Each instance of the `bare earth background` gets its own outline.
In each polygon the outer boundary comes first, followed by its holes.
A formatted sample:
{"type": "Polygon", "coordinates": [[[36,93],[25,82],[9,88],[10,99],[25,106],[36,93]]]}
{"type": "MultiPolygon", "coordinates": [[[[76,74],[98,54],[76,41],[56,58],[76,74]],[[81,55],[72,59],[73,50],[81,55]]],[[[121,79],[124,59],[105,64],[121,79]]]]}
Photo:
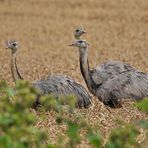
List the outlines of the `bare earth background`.
{"type": "MultiPolygon", "coordinates": [[[[73,31],[76,26],[83,26],[88,33],[84,37],[90,44],[89,56],[90,64],[92,68],[106,61],[111,59],[124,61],[134,66],[140,70],[148,73],[148,0],[68,0],[12,0],[14,1],[6,0],[0,0],[0,79],[6,79],[10,85],[14,85],[12,80],[10,68],[10,51],[5,50],[5,41],[8,39],[14,39],[18,41],[20,45],[20,49],[18,52],[17,62],[22,75],[27,80],[31,82],[51,74],[64,74],[78,81],[86,87],[86,86],[80,72],[79,65],[79,55],[77,49],[69,47],[68,46],[73,40],[73,31]]],[[[132,103],[125,103],[121,109],[114,109],[109,111],[94,97],[93,106],[86,110],[77,110],[77,112],[82,112],[84,117],[92,124],[99,123],[104,138],[106,138],[112,129],[117,126],[114,121],[117,117],[122,118],[127,122],[134,122],[138,119],[148,118],[147,115],[135,109],[132,103]]],[[[55,122],[54,113],[51,112],[47,113],[47,117],[44,121],[38,120],[37,127],[41,128],[49,133],[52,141],[54,141],[58,134],[62,134],[64,127],[57,126],[55,122]]],[[[144,132],[141,128],[141,134],[138,138],[139,143],[145,138],[144,132]]],[[[82,143],[79,147],[91,147],[88,144],[82,143]]]]}

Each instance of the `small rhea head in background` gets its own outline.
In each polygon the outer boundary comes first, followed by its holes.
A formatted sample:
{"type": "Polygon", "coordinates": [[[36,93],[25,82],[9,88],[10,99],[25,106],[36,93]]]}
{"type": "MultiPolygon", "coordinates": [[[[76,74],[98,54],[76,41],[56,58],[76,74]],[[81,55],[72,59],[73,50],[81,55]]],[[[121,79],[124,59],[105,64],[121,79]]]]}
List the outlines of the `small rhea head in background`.
{"type": "Polygon", "coordinates": [[[12,41],[8,40],[6,42],[6,49],[11,49],[13,54],[14,53],[17,51],[18,47],[18,42],[13,40],[12,41]]]}
{"type": "Polygon", "coordinates": [[[76,39],[79,39],[81,35],[85,34],[86,32],[84,28],[82,27],[77,27],[74,31],[74,35],[76,39]]]}

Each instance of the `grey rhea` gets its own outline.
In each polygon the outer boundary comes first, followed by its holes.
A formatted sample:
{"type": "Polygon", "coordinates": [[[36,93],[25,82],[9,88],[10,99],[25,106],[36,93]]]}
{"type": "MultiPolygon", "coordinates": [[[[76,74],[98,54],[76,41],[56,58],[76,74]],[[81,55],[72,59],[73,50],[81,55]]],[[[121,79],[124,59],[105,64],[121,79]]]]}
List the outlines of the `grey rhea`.
{"type": "MultiPolygon", "coordinates": [[[[108,61],[102,64],[97,66],[97,67],[90,71],[91,73],[91,75],[94,81],[98,84],[102,83],[112,78],[118,74],[119,74],[125,71],[138,71],[135,68],[130,65],[126,63],[120,62],[122,61],[111,60],[109,61],[108,61]]],[[[85,29],[82,27],[77,27],[74,31],[74,36],[76,40],[81,40],[81,36],[85,33],[86,33],[85,29]]]]}
{"type": "Polygon", "coordinates": [[[74,37],[76,40],[80,40],[82,35],[86,33],[85,29],[82,27],[77,27],[74,31],[74,37]]]}
{"type": "MultiPolygon", "coordinates": [[[[68,96],[72,95],[72,96],[76,97],[77,103],[76,102],[77,107],[82,108],[82,107],[87,108],[91,103],[91,96],[83,86],[76,82],[72,79],[63,75],[55,75],[51,76],[48,76],[46,79],[42,80],[38,80],[38,81],[33,83],[32,86],[39,90],[41,92],[41,96],[43,94],[51,94],[55,96],[58,99],[63,96],[68,96]]],[[[11,60],[11,70],[14,81],[20,80],[23,79],[21,76],[17,67],[16,59],[16,55],[18,47],[18,43],[15,41],[9,41],[8,40],[6,49],[7,48],[11,49],[12,53],[11,60]]],[[[35,106],[39,104],[41,99],[37,98],[35,104],[35,106]]]]}
{"type": "Polygon", "coordinates": [[[88,44],[86,41],[82,40],[77,40],[70,46],[75,46],[79,48],[80,62],[80,69],[88,88],[91,93],[98,97],[98,99],[104,103],[104,104],[109,106],[112,107],[120,107],[122,102],[127,99],[134,100],[138,100],[148,96],[148,74],[146,74],[137,70],[131,66],[127,64],[125,64],[118,62],[117,65],[117,69],[116,66],[116,61],[110,62],[103,64],[100,68],[96,69],[90,70],[89,66],[88,57],[88,44]]]}

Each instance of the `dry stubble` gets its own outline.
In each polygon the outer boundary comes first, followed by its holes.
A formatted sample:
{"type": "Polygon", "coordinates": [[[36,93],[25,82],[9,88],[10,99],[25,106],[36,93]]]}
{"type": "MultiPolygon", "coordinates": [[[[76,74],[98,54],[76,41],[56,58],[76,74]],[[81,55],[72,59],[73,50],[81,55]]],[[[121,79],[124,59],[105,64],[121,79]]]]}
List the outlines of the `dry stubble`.
{"type": "MultiPolygon", "coordinates": [[[[1,29],[0,38],[0,50],[1,54],[0,61],[0,79],[6,79],[12,86],[13,84],[10,69],[10,51],[5,50],[4,45],[5,40],[10,39],[16,39],[20,44],[17,61],[21,72],[24,78],[32,82],[50,74],[64,74],[69,76],[86,86],[80,73],[79,66],[77,49],[67,47],[73,40],[73,30],[75,27],[80,25],[86,28],[87,32],[86,38],[90,45],[89,56],[90,62],[90,66],[94,67],[108,60],[114,59],[126,62],[145,72],[148,72],[148,24],[148,0],[111,0],[73,0],[75,1],[67,0],[17,0],[13,1],[5,0],[0,0],[0,25],[1,29]]],[[[129,122],[133,122],[139,119],[147,118],[148,117],[133,107],[132,103],[126,103],[122,109],[115,109],[110,112],[95,98],[93,98],[94,104],[92,108],[85,110],[77,110],[77,112],[81,112],[86,119],[92,124],[99,123],[101,127],[101,131],[105,138],[107,137],[111,129],[117,126],[114,120],[118,117],[124,118],[125,121],[129,122]]],[[[48,131],[52,140],[55,140],[55,137],[65,129],[65,127],[60,127],[56,125],[54,118],[54,113],[50,112],[44,121],[39,120],[36,126],[44,129],[48,131]]],[[[139,141],[143,141],[143,135],[141,134],[139,141]]],[[[89,147],[91,146],[82,144],[80,147],[89,147]]]]}

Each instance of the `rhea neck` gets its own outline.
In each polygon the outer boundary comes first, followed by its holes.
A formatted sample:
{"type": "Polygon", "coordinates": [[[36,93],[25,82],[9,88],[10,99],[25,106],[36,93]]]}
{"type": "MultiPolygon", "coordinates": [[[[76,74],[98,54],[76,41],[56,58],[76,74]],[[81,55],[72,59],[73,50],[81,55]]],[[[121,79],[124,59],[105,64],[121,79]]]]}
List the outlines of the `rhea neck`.
{"type": "Polygon", "coordinates": [[[80,40],[81,38],[81,36],[79,35],[74,35],[74,36],[76,40],[80,40]]]}
{"type": "Polygon", "coordinates": [[[15,83],[17,80],[22,80],[23,79],[19,72],[18,67],[17,69],[16,55],[16,50],[12,50],[11,63],[11,68],[12,76],[15,83]]]}
{"type": "Polygon", "coordinates": [[[80,67],[82,75],[85,81],[90,92],[94,94],[94,90],[93,87],[94,89],[96,85],[92,79],[91,74],[90,76],[90,71],[88,59],[88,48],[86,47],[79,47],[80,61],[80,67]]]}

